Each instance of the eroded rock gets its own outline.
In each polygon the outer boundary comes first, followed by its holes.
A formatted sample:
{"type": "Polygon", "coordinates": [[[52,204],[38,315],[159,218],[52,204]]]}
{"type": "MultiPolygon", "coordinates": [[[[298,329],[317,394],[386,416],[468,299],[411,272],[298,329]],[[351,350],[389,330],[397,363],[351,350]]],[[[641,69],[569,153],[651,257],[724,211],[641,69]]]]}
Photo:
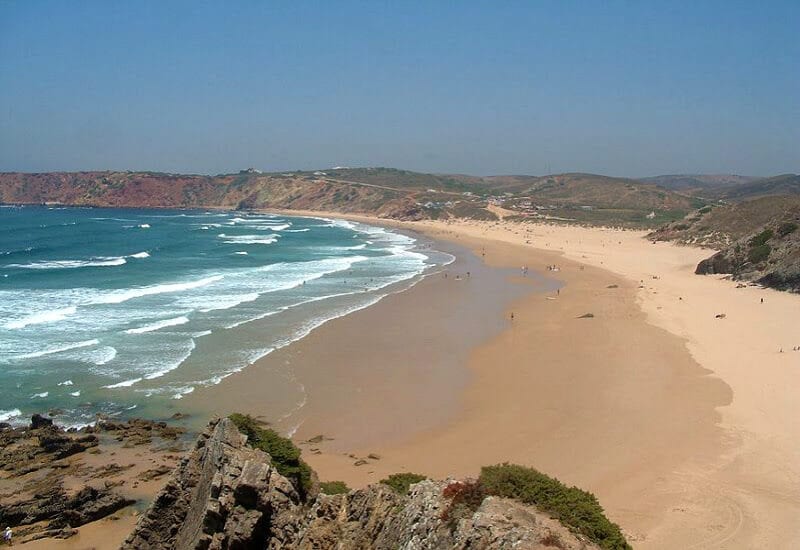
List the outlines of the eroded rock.
{"type": "Polygon", "coordinates": [[[507,499],[487,496],[476,509],[471,509],[454,521],[448,521],[446,511],[452,503],[445,490],[451,482],[428,480],[412,485],[408,495],[399,495],[388,486],[379,484],[337,495],[318,494],[304,502],[289,481],[274,469],[267,453],[247,447],[245,438],[227,418],[210,425],[198,440],[193,450],[182,461],[164,488],[123,545],[125,550],[141,550],[167,548],[181,550],[254,548],[263,549],[341,549],[414,550],[447,548],[468,549],[542,548],[556,547],[568,550],[594,549],[599,547],[577,537],[559,523],[529,506],[507,499]]]}

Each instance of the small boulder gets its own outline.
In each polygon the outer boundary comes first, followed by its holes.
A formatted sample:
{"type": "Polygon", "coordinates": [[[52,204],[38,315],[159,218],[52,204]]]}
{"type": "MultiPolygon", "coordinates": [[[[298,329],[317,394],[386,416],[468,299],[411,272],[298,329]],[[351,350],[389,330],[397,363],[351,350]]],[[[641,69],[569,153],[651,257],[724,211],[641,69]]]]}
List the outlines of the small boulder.
{"type": "Polygon", "coordinates": [[[30,428],[34,430],[53,426],[53,420],[36,413],[31,418],[31,423],[30,428]]]}

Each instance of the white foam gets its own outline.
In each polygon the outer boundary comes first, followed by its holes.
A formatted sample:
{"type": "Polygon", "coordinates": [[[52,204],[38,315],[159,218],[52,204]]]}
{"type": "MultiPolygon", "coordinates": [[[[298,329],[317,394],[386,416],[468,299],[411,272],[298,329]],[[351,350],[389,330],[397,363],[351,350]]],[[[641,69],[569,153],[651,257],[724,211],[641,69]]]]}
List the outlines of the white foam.
{"type": "Polygon", "coordinates": [[[5,422],[11,419],[22,415],[21,411],[18,409],[12,409],[10,410],[0,410],[0,422],[5,422]]]}
{"type": "Polygon", "coordinates": [[[222,295],[217,297],[216,301],[211,302],[198,311],[205,313],[212,311],[229,309],[242,303],[254,301],[259,297],[259,293],[247,293],[249,294],[233,295],[222,295]]]}
{"type": "Polygon", "coordinates": [[[128,261],[123,257],[99,257],[86,260],[57,260],[36,262],[28,264],[8,264],[7,268],[33,269],[37,270],[58,269],[71,269],[87,267],[107,267],[123,265],[128,261]]]}
{"type": "Polygon", "coordinates": [[[217,236],[222,238],[226,244],[264,244],[266,245],[275,243],[279,236],[280,235],[274,234],[265,236],[257,235],[227,235],[222,233],[217,236]]]}
{"type": "Polygon", "coordinates": [[[184,395],[187,395],[193,392],[195,388],[191,386],[188,387],[179,389],[178,393],[177,393],[173,395],[173,399],[182,399],[184,395]]]}
{"type": "Polygon", "coordinates": [[[59,386],[72,386],[73,384],[74,383],[70,380],[66,380],[57,384],[59,386]]]}
{"type": "Polygon", "coordinates": [[[183,356],[178,360],[171,365],[146,375],[144,378],[150,380],[158,378],[163,376],[168,373],[177,368],[190,356],[192,352],[195,348],[195,343],[194,339],[189,341],[189,345],[183,356]]]}
{"type": "Polygon", "coordinates": [[[244,251],[237,251],[233,253],[236,255],[248,255],[248,252],[244,251]]]}
{"type": "Polygon", "coordinates": [[[152,324],[126,330],[125,333],[130,334],[139,334],[146,333],[173,326],[177,326],[188,323],[189,319],[183,315],[179,317],[163,320],[162,320],[152,324]]]}
{"type": "Polygon", "coordinates": [[[72,392],[69,394],[74,397],[79,397],[81,395],[81,391],[79,389],[78,391],[72,392]]]}
{"type": "Polygon", "coordinates": [[[184,283],[175,283],[149,286],[136,288],[123,291],[113,292],[99,297],[92,301],[93,304],[118,304],[132,299],[146,296],[190,290],[206,286],[223,279],[223,275],[217,275],[198,280],[184,283]]]}
{"type": "Polygon", "coordinates": [[[137,253],[130,255],[131,259],[132,258],[142,259],[150,257],[149,253],[145,251],[137,253]]]}
{"type": "Polygon", "coordinates": [[[140,228],[145,229],[149,229],[151,227],[150,224],[144,223],[146,224],[141,224],[137,226],[140,228]]]}
{"type": "Polygon", "coordinates": [[[143,379],[140,377],[138,378],[130,379],[114,384],[103,386],[104,388],[111,389],[119,388],[124,387],[129,387],[141,381],[143,379]]]}
{"type": "Polygon", "coordinates": [[[64,319],[68,316],[74,314],[77,310],[77,306],[70,306],[70,307],[37,313],[18,320],[7,322],[4,328],[11,329],[20,329],[32,325],[56,322],[64,319]]]}
{"type": "Polygon", "coordinates": [[[303,228],[301,229],[289,229],[285,230],[286,233],[293,232],[291,233],[303,232],[307,232],[311,230],[308,228],[303,228]]]}
{"type": "Polygon", "coordinates": [[[115,347],[107,346],[100,349],[95,353],[91,354],[91,359],[94,364],[100,366],[107,364],[111,361],[117,356],[117,351],[115,347]]]}
{"type": "Polygon", "coordinates": [[[37,393],[32,395],[31,398],[44,398],[48,397],[49,393],[50,392],[40,392],[42,393],[37,393]]]}
{"type": "Polygon", "coordinates": [[[80,342],[56,348],[52,348],[36,352],[29,353],[16,356],[15,359],[30,359],[63,352],[79,348],[93,346],[98,344],[100,340],[94,339],[86,341],[80,342]]]}
{"type": "Polygon", "coordinates": [[[9,329],[20,329],[32,325],[54,322],[62,320],[69,315],[74,314],[77,308],[72,306],[67,308],[46,311],[29,315],[20,319],[10,321],[4,324],[4,328],[9,329]]]}

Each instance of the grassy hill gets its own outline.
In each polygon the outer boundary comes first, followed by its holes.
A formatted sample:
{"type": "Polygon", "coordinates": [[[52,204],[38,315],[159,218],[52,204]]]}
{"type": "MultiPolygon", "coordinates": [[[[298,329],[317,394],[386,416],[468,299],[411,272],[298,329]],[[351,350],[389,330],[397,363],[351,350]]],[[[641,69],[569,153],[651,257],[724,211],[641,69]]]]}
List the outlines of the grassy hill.
{"type": "Polygon", "coordinates": [[[260,209],[271,208],[337,211],[347,213],[362,213],[400,219],[456,217],[497,219],[487,207],[491,201],[518,210],[520,216],[540,217],[534,206],[547,210],[547,217],[568,219],[582,223],[652,225],[681,217],[697,205],[696,200],[653,185],[632,180],[587,174],[564,174],[541,177],[529,176],[504,176],[482,177],[461,175],[429,174],[389,168],[338,168],[329,170],[263,174],[253,171],[213,176],[134,172],[22,173],[0,173],[0,202],[36,204],[49,203],[102,206],[260,209]]]}
{"type": "Polygon", "coordinates": [[[730,189],[722,194],[722,198],[733,201],[742,201],[760,197],[788,195],[800,195],[800,175],[794,174],[786,174],[772,177],[759,179],[730,189]]]}
{"type": "Polygon", "coordinates": [[[744,176],[728,174],[677,174],[675,175],[665,175],[643,178],[639,181],[656,184],[664,188],[695,196],[717,198],[730,189],[759,179],[758,177],[744,176]]]}

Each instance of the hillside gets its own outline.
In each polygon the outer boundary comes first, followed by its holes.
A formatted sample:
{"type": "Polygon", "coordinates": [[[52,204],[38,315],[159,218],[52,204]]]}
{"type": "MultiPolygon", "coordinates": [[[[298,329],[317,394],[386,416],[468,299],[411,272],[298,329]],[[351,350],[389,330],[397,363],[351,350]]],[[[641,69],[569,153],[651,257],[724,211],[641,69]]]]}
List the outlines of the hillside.
{"type": "Polygon", "coordinates": [[[800,196],[771,196],[738,203],[711,208],[705,207],[689,215],[683,220],[669,224],[651,233],[648,237],[657,240],[670,240],[686,244],[707,246],[718,249],[718,253],[700,263],[697,268],[697,274],[728,274],[736,280],[752,281],[779,289],[800,291],[800,230],[800,196]]]}
{"type": "Polygon", "coordinates": [[[723,193],[721,197],[727,200],[734,201],[740,201],[769,196],[794,195],[800,195],[800,175],[794,174],[785,174],[783,175],[760,179],[732,188],[723,193]]]}
{"type": "Polygon", "coordinates": [[[481,219],[497,219],[487,206],[494,204],[516,211],[522,217],[561,219],[589,223],[653,226],[682,217],[700,204],[697,200],[653,185],[632,180],[585,174],[564,174],[541,177],[525,176],[478,177],[462,175],[427,174],[387,168],[339,168],[321,171],[261,174],[255,170],[216,176],[167,174],[148,172],[0,173],[0,202],[14,204],[61,204],[88,206],[259,209],[277,208],[360,213],[398,219],[430,219],[454,217],[481,219]]]}
{"type": "Polygon", "coordinates": [[[658,185],[664,188],[695,196],[718,197],[727,190],[759,179],[758,177],[744,176],[729,174],[677,174],[673,175],[663,175],[651,177],[640,178],[641,181],[658,185]]]}
{"type": "Polygon", "coordinates": [[[271,208],[322,210],[346,212],[367,212],[382,216],[403,219],[425,217],[407,193],[379,187],[349,184],[306,175],[279,175],[245,174],[214,176],[191,176],[138,172],[82,172],[30,174],[10,173],[0,174],[0,202],[14,204],[40,204],[53,203],[71,205],[121,207],[212,208],[244,209],[271,208]]]}

